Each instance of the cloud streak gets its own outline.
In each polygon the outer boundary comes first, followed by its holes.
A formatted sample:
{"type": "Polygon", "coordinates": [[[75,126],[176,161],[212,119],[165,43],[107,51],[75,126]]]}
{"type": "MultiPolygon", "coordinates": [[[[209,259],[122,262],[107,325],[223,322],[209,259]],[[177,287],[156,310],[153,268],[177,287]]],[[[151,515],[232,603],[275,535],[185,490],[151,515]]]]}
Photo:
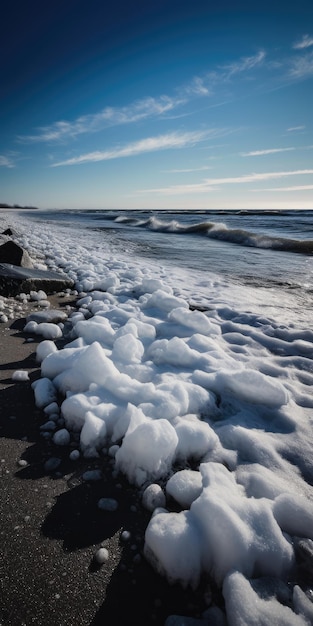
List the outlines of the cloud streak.
{"type": "Polygon", "coordinates": [[[193,168],[175,169],[167,170],[163,172],[165,173],[188,173],[192,172],[203,171],[207,170],[212,169],[212,166],[201,166],[203,167],[193,168]]]}
{"type": "Polygon", "coordinates": [[[33,135],[19,136],[18,140],[23,143],[51,142],[60,141],[76,137],[83,134],[96,132],[103,128],[132,123],[140,121],[148,118],[161,116],[175,109],[184,102],[183,97],[171,98],[165,95],[158,98],[149,97],[136,101],[125,107],[106,107],[99,112],[78,117],[73,122],[63,121],[58,121],[51,125],[39,128],[37,133],[33,135]]]}
{"type": "Polygon", "coordinates": [[[266,155],[283,152],[291,151],[295,150],[295,147],[289,147],[285,148],[277,148],[260,150],[245,152],[240,153],[240,156],[246,157],[253,156],[261,156],[266,155]]]}
{"type": "Polygon", "coordinates": [[[309,47],[313,46],[313,37],[306,34],[307,35],[303,35],[302,39],[299,41],[294,43],[293,48],[296,49],[305,49],[309,47]]]}
{"type": "Polygon", "coordinates": [[[265,188],[255,189],[252,191],[261,192],[259,191],[266,192],[264,191],[271,192],[283,192],[298,191],[313,190],[313,184],[311,185],[299,185],[293,186],[283,187],[265,188]]]}
{"type": "Polygon", "coordinates": [[[238,61],[231,64],[222,66],[222,76],[225,80],[225,78],[231,78],[233,75],[244,72],[249,71],[262,64],[265,59],[266,55],[265,51],[261,50],[255,55],[247,57],[243,57],[238,61]]]}
{"type": "Polygon", "coordinates": [[[226,131],[215,129],[210,130],[187,132],[174,132],[153,137],[150,137],[118,147],[112,150],[102,151],[97,151],[85,154],[52,164],[51,167],[54,167],[92,163],[134,156],[146,153],[169,149],[181,148],[194,145],[209,138],[214,137],[226,131]]]}
{"type": "Polygon", "coordinates": [[[265,59],[266,55],[265,51],[261,50],[256,54],[248,57],[243,57],[232,63],[219,66],[217,69],[206,73],[202,76],[195,76],[180,92],[189,96],[193,94],[196,95],[212,95],[217,85],[229,82],[234,76],[246,73],[262,65],[265,59]]]}
{"type": "Polygon", "coordinates": [[[13,168],[15,167],[15,165],[11,158],[4,156],[5,155],[0,155],[0,167],[13,168]]]}
{"type": "Polygon", "coordinates": [[[254,173],[234,177],[214,178],[209,178],[199,183],[191,184],[176,185],[168,187],[145,190],[139,190],[144,193],[158,193],[164,195],[179,195],[191,193],[204,193],[212,191],[215,191],[224,185],[233,184],[248,184],[252,182],[273,180],[292,176],[313,174],[313,169],[306,169],[304,170],[298,170],[274,172],[254,173]]]}
{"type": "Polygon", "coordinates": [[[110,127],[138,122],[146,119],[162,117],[172,114],[180,107],[196,97],[211,96],[213,87],[228,81],[235,76],[250,71],[264,62],[265,52],[260,50],[256,55],[242,58],[232,64],[221,66],[215,71],[207,73],[202,76],[195,76],[186,84],[178,87],[174,96],[162,95],[158,98],[148,97],[135,101],[123,107],[106,107],[96,113],[80,116],[72,121],[61,120],[49,125],[38,128],[34,134],[17,136],[19,143],[48,143],[65,141],[87,133],[92,133],[110,127]]]}
{"type": "Polygon", "coordinates": [[[301,126],[298,126],[287,128],[287,132],[294,132],[301,131],[305,129],[305,126],[303,125],[299,125],[301,126]]]}
{"type": "Polygon", "coordinates": [[[290,63],[289,74],[288,72],[288,77],[296,80],[300,79],[304,79],[309,77],[313,75],[313,52],[311,52],[306,54],[292,59],[290,63]]]}

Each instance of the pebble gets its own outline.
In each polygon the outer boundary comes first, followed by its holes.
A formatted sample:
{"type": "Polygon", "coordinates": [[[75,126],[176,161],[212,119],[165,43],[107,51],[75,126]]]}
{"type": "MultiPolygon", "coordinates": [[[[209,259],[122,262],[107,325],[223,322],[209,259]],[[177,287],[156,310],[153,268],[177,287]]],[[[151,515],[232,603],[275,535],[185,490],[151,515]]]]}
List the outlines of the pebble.
{"type": "Polygon", "coordinates": [[[100,510],[113,512],[117,510],[118,506],[118,502],[114,499],[110,498],[101,498],[98,502],[98,507],[100,510]]]}
{"type": "Polygon", "coordinates": [[[121,539],[124,541],[128,541],[130,539],[131,535],[132,534],[128,531],[127,530],[123,531],[121,535],[121,539]]]}
{"type": "Polygon", "coordinates": [[[76,449],[72,451],[69,456],[70,460],[75,461],[79,459],[80,455],[80,454],[79,450],[76,449]]]}
{"type": "Polygon", "coordinates": [[[44,465],[44,469],[46,472],[50,472],[56,470],[59,466],[61,463],[61,459],[60,459],[56,457],[52,457],[46,461],[44,465]]]}
{"type": "Polygon", "coordinates": [[[20,459],[17,464],[22,467],[26,467],[28,464],[28,462],[24,459],[20,459]]]}
{"type": "Polygon", "coordinates": [[[86,471],[82,476],[83,480],[88,481],[94,481],[101,480],[103,476],[101,471],[99,470],[88,470],[90,471],[86,471]]]}
{"type": "Polygon", "coordinates": [[[94,558],[98,564],[102,564],[106,562],[107,561],[109,557],[109,553],[107,549],[105,548],[100,548],[96,553],[94,558]]]}

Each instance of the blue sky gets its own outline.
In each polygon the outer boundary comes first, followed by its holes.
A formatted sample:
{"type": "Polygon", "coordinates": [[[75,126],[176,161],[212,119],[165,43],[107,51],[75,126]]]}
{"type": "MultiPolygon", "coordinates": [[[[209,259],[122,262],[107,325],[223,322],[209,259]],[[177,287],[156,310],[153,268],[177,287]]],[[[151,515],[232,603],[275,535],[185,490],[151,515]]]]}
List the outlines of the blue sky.
{"type": "Polygon", "coordinates": [[[5,8],[2,23],[0,147],[0,201],[44,208],[168,209],[313,208],[313,6],[311,0],[289,3],[276,1],[259,3],[221,0],[218,5],[208,0],[153,0],[108,3],[101,0],[58,0],[43,2],[18,0],[5,8]]]}

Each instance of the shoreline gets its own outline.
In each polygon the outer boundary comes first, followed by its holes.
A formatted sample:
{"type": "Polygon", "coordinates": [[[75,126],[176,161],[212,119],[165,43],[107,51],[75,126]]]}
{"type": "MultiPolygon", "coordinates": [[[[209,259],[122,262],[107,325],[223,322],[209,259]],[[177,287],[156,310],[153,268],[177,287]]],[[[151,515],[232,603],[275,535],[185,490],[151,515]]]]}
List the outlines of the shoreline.
{"type": "MultiPolygon", "coordinates": [[[[312,404],[309,388],[313,380],[306,368],[313,341],[312,331],[282,322],[281,313],[289,314],[290,303],[282,301],[273,319],[273,302],[265,299],[262,314],[240,293],[241,310],[233,293],[233,301],[221,292],[222,284],[205,283],[208,307],[190,306],[190,300],[200,302],[202,291],[198,279],[186,287],[182,280],[185,272],[167,273],[162,267],[142,266],[136,257],[117,256],[99,246],[99,236],[78,237],[80,232],[40,226],[19,239],[51,266],[65,268],[74,279],[77,308],[71,318],[72,336],[65,322],[64,334],[73,350],[49,355],[42,363],[42,376],[52,383],[51,394],[36,387],[36,405],[45,409],[38,411],[26,397],[17,420],[24,429],[16,438],[26,446],[14,464],[13,493],[19,495],[27,485],[19,506],[24,541],[21,565],[26,572],[31,515],[25,507],[34,497],[34,489],[41,489],[41,510],[32,545],[31,566],[36,575],[35,555],[43,550],[41,582],[28,586],[25,617],[16,613],[9,625],[27,623],[29,609],[32,621],[46,622],[45,615],[32,617],[38,594],[46,599],[39,609],[63,624],[129,624],[130,614],[138,625],[176,626],[175,613],[188,623],[188,617],[232,623],[235,604],[244,618],[252,602],[260,601],[254,619],[267,613],[267,598],[279,615],[309,614],[312,570],[311,556],[306,561],[312,538],[312,436],[308,421],[312,404]],[[149,513],[144,508],[144,487],[148,482],[162,494],[163,503],[151,500],[149,513]],[[116,511],[99,511],[99,499],[112,498],[117,504],[116,511]],[[94,557],[101,546],[109,559],[99,567],[94,557]],[[98,481],[83,478],[86,469],[101,475],[98,481]],[[179,471],[185,468],[193,490],[188,494],[188,482],[179,471]],[[84,456],[71,461],[73,451],[84,456]],[[50,407],[53,398],[62,409],[50,407]],[[178,584],[169,586],[164,575],[178,584]],[[92,590],[99,583],[99,596],[92,590]],[[125,540],[124,531],[130,534],[130,541],[125,540]],[[160,460],[165,464],[159,474],[160,460]],[[169,457],[164,456],[169,443],[169,457]]],[[[3,578],[10,581],[5,589],[9,598],[15,582],[19,524],[12,513],[15,498],[8,487],[5,509],[10,520],[7,566],[3,578]]],[[[12,407],[16,401],[14,389],[27,389],[28,382],[12,388],[12,407]]],[[[43,337],[61,336],[51,328],[43,337]]],[[[10,478],[4,453],[4,478],[10,478]]]]}
{"type": "MultiPolygon", "coordinates": [[[[154,572],[141,555],[145,528],[151,515],[142,508],[138,492],[121,475],[112,480],[112,469],[109,458],[69,460],[69,449],[55,446],[40,435],[40,426],[46,418],[41,410],[36,408],[31,383],[39,377],[40,367],[36,362],[35,349],[41,338],[29,343],[23,329],[25,318],[19,318],[0,325],[1,340],[0,389],[1,406],[0,451],[2,486],[0,493],[0,515],[2,563],[0,567],[1,594],[0,623],[4,626],[19,626],[32,623],[36,626],[96,626],[105,623],[115,626],[127,626],[131,617],[138,626],[163,625],[170,614],[200,616],[203,611],[203,588],[193,592],[183,590],[179,585],[169,586],[167,581],[154,572]],[[98,511],[97,503],[101,497],[115,498],[119,504],[117,512],[98,511]],[[109,560],[100,567],[95,563],[94,556],[101,545],[109,551],[109,560]],[[82,481],[84,471],[101,469],[103,480],[90,482],[82,481]],[[30,381],[13,382],[11,376],[13,372],[21,369],[29,371],[30,381]],[[60,458],[61,463],[55,472],[45,471],[45,462],[51,458],[60,458]],[[129,542],[121,542],[121,533],[126,529],[132,534],[129,542]]],[[[54,309],[63,302],[54,296],[48,296],[54,309]]]]}

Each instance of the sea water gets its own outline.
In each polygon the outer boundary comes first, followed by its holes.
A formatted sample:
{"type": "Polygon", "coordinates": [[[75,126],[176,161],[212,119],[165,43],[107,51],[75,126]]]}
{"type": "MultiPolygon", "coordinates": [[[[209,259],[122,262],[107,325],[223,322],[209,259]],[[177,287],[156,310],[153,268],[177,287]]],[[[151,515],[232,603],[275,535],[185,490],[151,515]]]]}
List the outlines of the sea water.
{"type": "MultiPolygon", "coordinates": [[[[33,220],[56,223],[71,231],[78,230],[84,238],[88,237],[91,246],[109,248],[116,255],[129,257],[186,271],[190,277],[189,284],[199,291],[200,283],[205,285],[205,279],[209,276],[224,282],[225,286],[237,286],[237,295],[240,288],[253,287],[253,299],[260,304],[279,308],[284,320],[290,315],[290,321],[305,324],[312,328],[311,312],[313,288],[313,211],[180,211],[147,211],[60,210],[55,211],[35,211],[26,214],[33,220]]],[[[251,306],[251,298],[242,291],[242,300],[248,299],[251,306]]]]}

